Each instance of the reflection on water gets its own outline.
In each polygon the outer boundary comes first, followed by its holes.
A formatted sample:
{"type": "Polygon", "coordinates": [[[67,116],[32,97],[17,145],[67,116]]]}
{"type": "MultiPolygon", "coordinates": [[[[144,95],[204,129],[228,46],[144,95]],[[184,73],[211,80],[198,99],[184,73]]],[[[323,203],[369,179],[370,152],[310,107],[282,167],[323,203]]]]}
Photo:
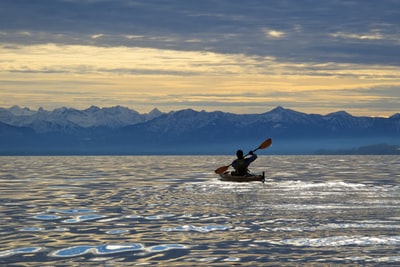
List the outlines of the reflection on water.
{"type": "Polygon", "coordinates": [[[135,266],[139,265],[162,266],[197,266],[208,265],[221,266],[281,265],[285,266],[302,265],[328,266],[333,265],[400,265],[400,160],[395,156],[318,157],[314,156],[261,156],[252,166],[252,172],[266,171],[267,182],[233,183],[218,181],[213,169],[230,162],[231,157],[179,156],[105,157],[0,157],[0,265],[47,266],[57,265],[80,266],[135,266]]]}

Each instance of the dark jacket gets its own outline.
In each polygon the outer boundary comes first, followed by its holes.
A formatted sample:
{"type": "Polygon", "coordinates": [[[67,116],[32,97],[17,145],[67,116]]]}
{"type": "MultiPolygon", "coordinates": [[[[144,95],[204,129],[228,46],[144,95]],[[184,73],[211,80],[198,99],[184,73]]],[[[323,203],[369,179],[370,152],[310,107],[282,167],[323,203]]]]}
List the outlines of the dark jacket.
{"type": "MultiPolygon", "coordinates": [[[[246,174],[248,170],[246,169],[245,172],[244,174],[243,171],[241,171],[237,170],[238,160],[242,160],[240,159],[235,159],[232,163],[232,167],[235,168],[235,172],[232,174],[240,175],[244,175],[246,174]],[[237,172],[239,171],[239,173],[237,172]]],[[[246,165],[246,168],[250,165],[253,161],[257,159],[257,155],[255,154],[250,155],[252,156],[243,159],[246,165]]]]}

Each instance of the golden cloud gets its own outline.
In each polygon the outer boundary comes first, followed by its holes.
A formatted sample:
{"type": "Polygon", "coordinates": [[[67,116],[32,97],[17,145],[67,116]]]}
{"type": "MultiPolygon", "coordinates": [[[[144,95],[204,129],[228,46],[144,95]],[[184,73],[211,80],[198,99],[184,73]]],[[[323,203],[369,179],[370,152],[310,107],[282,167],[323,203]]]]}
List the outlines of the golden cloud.
{"type": "Polygon", "coordinates": [[[366,89],[374,87],[400,86],[399,67],[393,66],[327,63],[308,63],[282,62],[278,58],[239,54],[225,54],[202,51],[182,51],[132,47],[99,47],[93,46],[45,44],[47,45],[10,46],[3,45],[0,49],[2,55],[0,69],[0,78],[3,88],[0,94],[0,106],[4,106],[11,102],[22,105],[22,101],[25,97],[27,103],[35,103],[40,106],[40,101],[59,104],[65,102],[85,107],[92,105],[94,100],[101,103],[118,104],[153,105],[163,103],[172,107],[174,103],[208,103],[234,105],[238,103],[252,105],[256,104],[265,110],[264,103],[308,103],[312,101],[326,102],[333,101],[365,101],[369,99],[377,99],[375,95],[363,95],[357,94],[341,96],[338,92],[366,89]]]}

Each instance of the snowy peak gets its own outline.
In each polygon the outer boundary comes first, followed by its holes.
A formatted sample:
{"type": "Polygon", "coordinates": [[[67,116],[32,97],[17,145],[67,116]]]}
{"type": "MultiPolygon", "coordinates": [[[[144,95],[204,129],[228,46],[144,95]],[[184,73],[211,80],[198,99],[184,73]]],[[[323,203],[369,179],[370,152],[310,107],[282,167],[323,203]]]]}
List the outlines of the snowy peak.
{"type": "Polygon", "coordinates": [[[81,127],[85,128],[92,127],[100,127],[117,128],[138,123],[144,122],[162,115],[162,113],[155,109],[149,117],[148,114],[140,114],[136,111],[122,106],[118,106],[107,108],[100,108],[96,106],[92,106],[84,110],[79,110],[72,108],[62,107],[49,111],[39,108],[38,111],[33,111],[28,108],[21,108],[17,106],[14,106],[8,109],[0,109],[0,122],[6,123],[13,126],[26,127],[30,127],[39,132],[53,131],[55,128],[59,129],[63,129],[66,127],[81,127]]]}
{"type": "Polygon", "coordinates": [[[299,123],[301,124],[310,122],[310,115],[300,112],[278,106],[277,108],[273,109],[270,111],[263,114],[264,119],[266,119],[272,122],[279,123],[286,122],[295,123],[299,123]]]}
{"type": "Polygon", "coordinates": [[[333,117],[348,118],[352,118],[353,116],[347,112],[342,110],[340,111],[339,111],[327,114],[325,117],[333,117]]]}
{"type": "Polygon", "coordinates": [[[278,106],[278,107],[266,113],[277,117],[284,118],[291,118],[302,117],[307,114],[296,111],[295,111],[291,109],[287,109],[280,106],[278,106]]]}
{"type": "Polygon", "coordinates": [[[280,107],[261,114],[235,114],[218,111],[210,112],[187,109],[163,113],[155,108],[147,114],[140,114],[134,110],[120,106],[101,108],[94,106],[81,110],[63,107],[49,111],[42,109],[35,111],[15,106],[8,109],[0,108],[0,153],[29,153],[65,153],[69,154],[78,153],[132,154],[143,153],[196,153],[201,151],[205,153],[227,151],[238,145],[252,147],[256,143],[268,137],[272,138],[278,153],[285,149],[296,153],[305,149],[324,149],[328,146],[335,147],[347,144],[353,146],[355,141],[368,146],[371,139],[380,142],[399,142],[400,130],[400,114],[396,114],[389,118],[361,117],[352,116],[343,110],[325,115],[307,114],[280,107]]]}
{"type": "Polygon", "coordinates": [[[163,114],[159,109],[155,108],[149,112],[146,117],[147,120],[150,120],[160,116],[163,114]]]}
{"type": "Polygon", "coordinates": [[[331,113],[324,116],[324,119],[328,122],[331,129],[336,129],[345,127],[351,129],[367,129],[373,127],[374,123],[374,118],[366,117],[357,117],[353,116],[347,112],[345,111],[336,111],[338,112],[331,113]]]}
{"type": "Polygon", "coordinates": [[[35,112],[26,107],[24,108],[20,108],[20,107],[16,105],[12,107],[7,110],[15,116],[29,116],[34,114],[35,112]]]}
{"type": "Polygon", "coordinates": [[[8,109],[0,108],[0,122],[19,127],[29,127],[38,132],[64,131],[69,132],[74,131],[78,128],[89,128],[104,127],[110,129],[116,129],[136,125],[144,132],[178,134],[203,131],[207,132],[218,131],[222,136],[225,131],[229,134],[229,130],[238,134],[244,129],[248,130],[270,132],[276,131],[279,135],[290,135],[289,131],[304,135],[315,134],[319,131],[325,132],[330,131],[338,132],[344,129],[373,129],[379,122],[382,129],[388,124],[395,124],[398,130],[400,117],[398,113],[387,119],[383,118],[357,117],[351,115],[345,111],[339,111],[325,115],[307,114],[279,106],[265,113],[240,115],[218,111],[210,112],[187,109],[163,113],[156,108],[145,114],[141,114],[134,110],[121,106],[108,107],[102,108],[95,106],[82,110],[78,110],[73,108],[63,107],[48,111],[41,108],[37,111],[15,106],[8,109]]]}
{"type": "Polygon", "coordinates": [[[83,110],[90,113],[94,113],[100,111],[100,108],[96,106],[93,106],[92,104],[92,106],[85,110],[83,110]]]}

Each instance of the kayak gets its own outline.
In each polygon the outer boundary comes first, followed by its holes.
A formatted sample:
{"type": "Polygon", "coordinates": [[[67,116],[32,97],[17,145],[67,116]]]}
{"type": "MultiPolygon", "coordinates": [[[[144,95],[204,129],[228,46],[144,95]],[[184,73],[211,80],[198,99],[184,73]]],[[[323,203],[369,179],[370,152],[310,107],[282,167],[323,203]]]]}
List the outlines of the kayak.
{"type": "Polygon", "coordinates": [[[223,181],[240,182],[246,182],[259,181],[264,182],[265,180],[265,175],[264,171],[261,175],[253,174],[247,174],[243,176],[236,176],[227,171],[221,174],[219,180],[223,181]]]}

